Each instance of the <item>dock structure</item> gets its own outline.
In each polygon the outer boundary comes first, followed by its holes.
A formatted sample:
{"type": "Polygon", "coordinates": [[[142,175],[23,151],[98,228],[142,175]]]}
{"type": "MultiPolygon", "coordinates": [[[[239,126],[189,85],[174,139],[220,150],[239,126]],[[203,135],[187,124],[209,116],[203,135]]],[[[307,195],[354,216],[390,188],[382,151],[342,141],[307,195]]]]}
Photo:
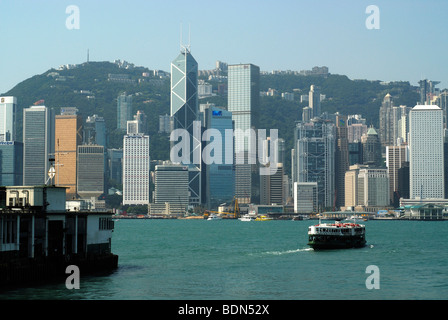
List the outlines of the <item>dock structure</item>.
{"type": "Polygon", "coordinates": [[[118,256],[111,252],[111,241],[114,225],[111,212],[99,211],[66,211],[66,191],[64,187],[46,186],[9,186],[0,188],[0,288],[4,286],[12,286],[37,282],[44,282],[51,279],[67,277],[66,270],[67,266],[74,265],[78,267],[81,275],[115,269],[118,265],[118,256]]]}

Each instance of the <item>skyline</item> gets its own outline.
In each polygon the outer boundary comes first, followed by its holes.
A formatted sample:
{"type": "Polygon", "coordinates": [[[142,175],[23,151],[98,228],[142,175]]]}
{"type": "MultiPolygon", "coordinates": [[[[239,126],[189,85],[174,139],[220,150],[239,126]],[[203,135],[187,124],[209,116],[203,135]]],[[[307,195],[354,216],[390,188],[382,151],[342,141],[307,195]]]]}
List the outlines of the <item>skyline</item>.
{"type": "Polygon", "coordinates": [[[121,59],[151,69],[169,71],[171,62],[180,51],[181,43],[191,45],[191,51],[199,65],[199,70],[214,69],[217,59],[230,64],[251,63],[259,66],[261,71],[284,70],[308,70],[315,66],[328,66],[330,73],[347,75],[351,79],[360,79],[390,81],[407,81],[416,86],[421,79],[440,81],[439,89],[448,88],[448,66],[443,63],[443,54],[448,45],[448,36],[444,31],[448,25],[442,14],[448,9],[448,3],[442,0],[422,1],[361,1],[349,0],[337,3],[327,0],[311,2],[292,0],[283,0],[272,3],[265,0],[232,0],[225,3],[196,0],[192,3],[186,4],[177,0],[163,1],[124,1],[90,2],[82,0],[71,2],[50,0],[37,2],[28,0],[20,1],[5,0],[0,3],[0,10],[3,14],[0,27],[4,48],[0,53],[0,94],[5,93],[22,81],[64,64],[78,64],[86,61],[88,49],[91,61],[110,61],[121,59]],[[366,13],[368,5],[375,5],[379,8],[380,29],[369,29],[365,26],[370,14],[366,13]],[[79,8],[79,29],[69,29],[66,24],[71,15],[65,11],[71,4],[79,8]]]}

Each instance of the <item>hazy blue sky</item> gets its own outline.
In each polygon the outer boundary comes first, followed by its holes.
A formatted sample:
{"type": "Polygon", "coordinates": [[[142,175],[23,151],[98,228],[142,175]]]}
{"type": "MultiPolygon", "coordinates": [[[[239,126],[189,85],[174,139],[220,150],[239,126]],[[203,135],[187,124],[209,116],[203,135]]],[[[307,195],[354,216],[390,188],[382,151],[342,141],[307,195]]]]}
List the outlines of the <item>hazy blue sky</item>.
{"type": "Polygon", "coordinates": [[[191,31],[191,52],[199,64],[199,69],[214,69],[216,59],[229,63],[254,63],[264,71],[310,69],[314,66],[328,66],[331,73],[345,74],[352,79],[382,80],[386,81],[399,80],[409,81],[415,85],[422,78],[442,81],[439,88],[448,88],[448,65],[447,61],[448,43],[448,0],[315,0],[311,1],[293,0],[130,0],[124,1],[112,0],[0,0],[0,94],[9,90],[18,83],[32,76],[63,64],[77,64],[85,61],[89,48],[91,61],[110,61],[120,59],[153,69],[169,71],[171,62],[179,52],[181,23],[184,31],[183,41],[188,43],[188,25],[191,31]],[[73,4],[79,8],[80,28],[71,30],[66,27],[66,7],[73,4]],[[375,5],[379,8],[380,29],[367,29],[365,23],[370,14],[365,13],[368,5],[375,5]]]}

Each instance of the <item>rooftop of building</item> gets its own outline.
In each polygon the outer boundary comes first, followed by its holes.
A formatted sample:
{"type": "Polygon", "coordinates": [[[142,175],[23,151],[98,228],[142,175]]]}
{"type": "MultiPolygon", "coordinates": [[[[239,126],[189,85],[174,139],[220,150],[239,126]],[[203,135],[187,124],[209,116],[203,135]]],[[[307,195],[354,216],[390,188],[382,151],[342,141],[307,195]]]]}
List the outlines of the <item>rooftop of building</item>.
{"type": "Polygon", "coordinates": [[[442,110],[436,105],[417,105],[411,110],[442,110]]]}

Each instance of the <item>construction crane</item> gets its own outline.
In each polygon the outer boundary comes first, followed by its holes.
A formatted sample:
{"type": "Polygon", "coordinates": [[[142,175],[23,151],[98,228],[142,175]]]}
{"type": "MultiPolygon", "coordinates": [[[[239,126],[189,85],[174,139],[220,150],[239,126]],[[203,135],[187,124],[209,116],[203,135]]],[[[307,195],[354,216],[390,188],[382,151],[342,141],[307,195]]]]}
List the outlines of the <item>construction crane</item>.
{"type": "Polygon", "coordinates": [[[235,196],[233,200],[234,205],[233,212],[223,212],[206,210],[204,214],[204,219],[207,219],[211,213],[222,214],[220,215],[231,216],[226,218],[233,219],[237,219],[240,215],[240,209],[238,204],[238,200],[235,196]]]}

